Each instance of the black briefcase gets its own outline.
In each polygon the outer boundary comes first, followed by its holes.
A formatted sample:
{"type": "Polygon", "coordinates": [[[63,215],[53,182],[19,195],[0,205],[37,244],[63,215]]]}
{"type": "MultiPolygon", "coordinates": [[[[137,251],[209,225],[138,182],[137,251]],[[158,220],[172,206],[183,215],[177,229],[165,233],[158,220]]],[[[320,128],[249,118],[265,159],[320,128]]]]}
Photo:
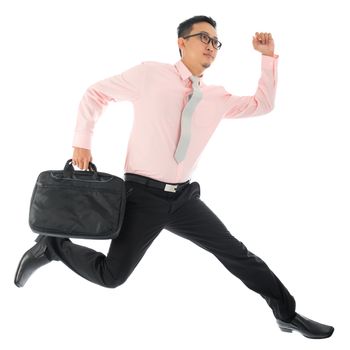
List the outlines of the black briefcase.
{"type": "Polygon", "coordinates": [[[50,170],[39,173],[31,198],[29,217],[29,225],[32,231],[44,235],[71,238],[96,239],[113,239],[119,235],[125,212],[126,196],[125,184],[124,180],[116,176],[97,171],[96,166],[90,162],[88,171],[77,171],[73,169],[72,159],[68,159],[63,170],[50,170]]]}

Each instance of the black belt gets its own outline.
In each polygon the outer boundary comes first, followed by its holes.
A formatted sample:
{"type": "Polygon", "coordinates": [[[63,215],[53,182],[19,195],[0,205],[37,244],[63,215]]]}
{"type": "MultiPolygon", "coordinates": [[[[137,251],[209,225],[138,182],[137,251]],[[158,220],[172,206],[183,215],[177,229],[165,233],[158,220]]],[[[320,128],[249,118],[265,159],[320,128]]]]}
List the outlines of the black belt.
{"type": "Polygon", "coordinates": [[[152,179],[151,178],[136,174],[126,173],[125,172],[124,177],[125,181],[131,181],[140,183],[148,186],[157,188],[170,192],[176,192],[182,189],[190,183],[190,179],[185,182],[181,183],[171,183],[171,184],[152,179]]]}

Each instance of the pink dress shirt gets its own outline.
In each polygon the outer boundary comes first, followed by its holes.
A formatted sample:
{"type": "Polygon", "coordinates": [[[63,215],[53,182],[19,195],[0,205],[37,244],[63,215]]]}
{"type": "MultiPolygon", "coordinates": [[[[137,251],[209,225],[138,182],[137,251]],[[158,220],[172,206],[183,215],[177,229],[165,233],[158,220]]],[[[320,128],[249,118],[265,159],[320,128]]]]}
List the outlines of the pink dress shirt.
{"type": "Polygon", "coordinates": [[[222,118],[236,118],[254,116],[265,114],[273,109],[277,82],[277,71],[278,55],[270,56],[262,55],[261,68],[261,74],[255,96],[235,96],[226,91],[223,86],[207,85],[203,82],[203,75],[200,79],[200,85],[203,95],[192,116],[191,138],[185,159],[178,164],[174,157],[181,130],[181,114],[191,92],[191,82],[189,78],[192,74],[181,60],[174,65],[156,62],[143,62],[122,73],[98,82],[90,86],[86,91],[80,103],[78,113],[73,143],[75,147],[90,149],[94,126],[104,109],[110,101],[122,101],[127,100],[133,103],[135,113],[132,129],[128,143],[127,154],[124,167],[125,173],[133,173],[145,176],[168,183],[177,183],[189,180],[193,171],[196,167],[200,155],[222,118]]]}

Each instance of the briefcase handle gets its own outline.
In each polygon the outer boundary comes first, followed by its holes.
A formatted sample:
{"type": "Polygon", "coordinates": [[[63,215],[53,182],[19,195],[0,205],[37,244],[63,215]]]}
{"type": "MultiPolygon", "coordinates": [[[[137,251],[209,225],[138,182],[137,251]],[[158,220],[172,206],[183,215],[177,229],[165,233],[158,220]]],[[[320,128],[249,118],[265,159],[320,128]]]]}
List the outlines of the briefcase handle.
{"type": "MultiPolygon", "coordinates": [[[[73,178],[74,176],[74,168],[72,164],[72,159],[69,159],[66,163],[63,170],[64,177],[73,178]]],[[[97,168],[95,164],[91,162],[89,162],[89,166],[88,170],[93,172],[93,179],[96,179],[97,181],[98,177],[97,168]]]]}

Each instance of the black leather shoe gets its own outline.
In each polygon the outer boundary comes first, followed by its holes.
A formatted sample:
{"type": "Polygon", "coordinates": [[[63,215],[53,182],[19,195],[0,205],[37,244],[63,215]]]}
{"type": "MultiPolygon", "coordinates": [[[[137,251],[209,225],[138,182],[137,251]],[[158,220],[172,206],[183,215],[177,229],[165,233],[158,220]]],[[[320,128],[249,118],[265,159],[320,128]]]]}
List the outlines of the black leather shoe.
{"type": "Polygon", "coordinates": [[[292,333],[290,332],[296,331],[300,332],[304,336],[308,338],[316,339],[329,338],[333,333],[335,329],[331,326],[325,325],[312,320],[305,317],[297,313],[296,312],[296,316],[289,322],[285,322],[281,320],[277,319],[276,320],[279,326],[282,331],[292,333]]]}
{"type": "Polygon", "coordinates": [[[27,281],[34,271],[52,261],[49,258],[45,253],[47,249],[47,245],[45,243],[45,236],[39,235],[36,240],[37,244],[36,244],[25,253],[22,257],[17,268],[14,282],[17,287],[23,287],[27,281]]]}

